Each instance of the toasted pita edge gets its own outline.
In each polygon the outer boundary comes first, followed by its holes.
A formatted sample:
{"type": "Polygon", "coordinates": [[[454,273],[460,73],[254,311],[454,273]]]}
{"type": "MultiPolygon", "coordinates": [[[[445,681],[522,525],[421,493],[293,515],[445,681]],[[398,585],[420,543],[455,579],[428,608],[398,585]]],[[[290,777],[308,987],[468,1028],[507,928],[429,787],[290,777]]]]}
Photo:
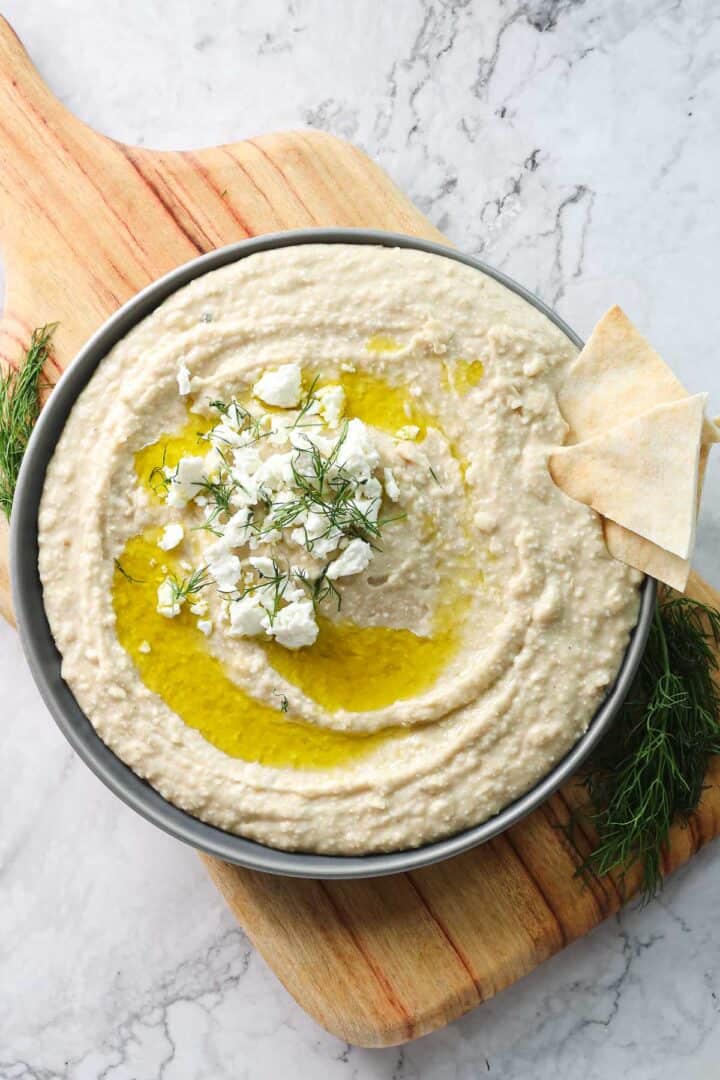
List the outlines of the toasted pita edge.
{"type": "Polygon", "coordinates": [[[610,422],[622,423],[630,420],[656,405],[663,404],[688,396],[688,392],[666,363],[641,334],[619,306],[615,305],[604,314],[593,329],[584,347],[570,366],[558,395],[559,407],[569,427],[568,442],[580,442],[606,431],[610,422]]]}
{"type": "Polygon", "coordinates": [[[703,412],[706,395],[701,394],[657,406],[629,421],[581,443],[559,448],[548,456],[548,466],[552,479],[567,495],[682,559],[689,558],[694,544],[697,497],[697,482],[703,412]],[[676,499],[660,479],[661,475],[675,489],[676,499]]]}
{"type": "MultiPolygon", "coordinates": [[[[682,559],[668,552],[635,533],[607,519],[603,519],[604,534],[609,553],[618,560],[664,583],[679,592],[684,592],[687,587],[691,566],[691,559],[682,559]]],[[[705,442],[700,449],[697,489],[696,516],[699,512],[706,468],[711,446],[705,442]]]]}
{"type": "Polygon", "coordinates": [[[689,559],[682,559],[648,540],[608,519],[603,519],[603,528],[606,545],[611,556],[617,560],[670,586],[678,592],[684,592],[690,572],[691,564],[689,559]]]}

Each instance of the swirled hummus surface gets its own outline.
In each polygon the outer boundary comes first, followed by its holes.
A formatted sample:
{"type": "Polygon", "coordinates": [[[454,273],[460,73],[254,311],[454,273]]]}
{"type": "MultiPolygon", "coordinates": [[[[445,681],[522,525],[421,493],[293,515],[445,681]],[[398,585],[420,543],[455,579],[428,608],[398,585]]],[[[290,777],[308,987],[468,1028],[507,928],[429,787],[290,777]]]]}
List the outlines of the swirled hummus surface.
{"type": "Polygon", "coordinates": [[[598,515],[555,488],[547,469],[547,455],[566,436],[556,394],[576,350],[561,331],[531,305],[489,277],[452,260],[412,250],[321,243],[259,253],[201,277],[172,296],[113,348],[77,399],[48,468],[40,512],[40,567],[46,608],[68,685],[106,745],[167,799],[207,822],[278,848],[356,854],[415,846],[481,822],[532,786],[578,740],[615,676],[638,614],[640,575],[608,556],[598,515]]]}

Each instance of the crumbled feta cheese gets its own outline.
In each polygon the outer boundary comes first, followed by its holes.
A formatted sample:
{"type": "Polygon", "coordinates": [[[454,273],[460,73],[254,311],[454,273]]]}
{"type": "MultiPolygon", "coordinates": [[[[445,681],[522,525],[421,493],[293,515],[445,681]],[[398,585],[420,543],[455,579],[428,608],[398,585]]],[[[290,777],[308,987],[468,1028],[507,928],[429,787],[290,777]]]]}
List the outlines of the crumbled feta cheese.
{"type": "Polygon", "coordinates": [[[366,569],[373,555],[371,545],[361,539],[357,538],[352,540],[338,558],[329,565],[327,572],[328,579],[333,580],[359,573],[366,569]]]}
{"type": "Polygon", "coordinates": [[[311,510],[307,515],[303,527],[294,528],[290,534],[290,540],[297,545],[305,548],[317,558],[321,559],[337,549],[339,541],[344,536],[341,530],[333,526],[325,515],[311,510]]]}
{"type": "Polygon", "coordinates": [[[270,623],[269,617],[255,594],[249,594],[231,603],[229,607],[230,626],[227,632],[231,637],[241,637],[254,636],[268,630],[270,623]]]}
{"type": "Polygon", "coordinates": [[[293,483],[292,460],[293,456],[291,452],[279,454],[273,454],[264,460],[253,476],[258,489],[264,488],[270,491],[276,491],[293,483]]]}
{"type": "Polygon", "coordinates": [[[207,571],[215,581],[220,592],[232,592],[241,574],[241,565],[240,560],[237,556],[224,552],[220,552],[207,562],[207,571]]]}
{"type": "Polygon", "coordinates": [[[334,428],[338,426],[343,415],[345,406],[345,393],[341,385],[332,384],[319,389],[316,394],[318,400],[320,413],[328,426],[334,428]]]}
{"type": "Polygon", "coordinates": [[[233,461],[235,470],[248,476],[254,475],[257,471],[261,463],[261,458],[256,446],[243,446],[233,451],[233,461]]]}
{"type": "Polygon", "coordinates": [[[208,432],[207,437],[212,444],[223,450],[230,448],[244,447],[246,441],[246,437],[244,432],[240,432],[226,419],[221,422],[208,432]]]}
{"type": "Polygon", "coordinates": [[[299,567],[292,567],[288,576],[288,583],[283,592],[283,599],[288,603],[307,598],[307,594],[303,586],[297,583],[293,580],[298,578],[301,572],[299,567]]]}
{"type": "MultiPolygon", "coordinates": [[[[272,504],[264,520],[264,527],[269,529],[271,525],[278,524],[289,505],[293,505],[293,511],[291,524],[295,526],[302,524],[306,521],[308,512],[298,500],[298,492],[288,488],[274,493],[272,504]]],[[[272,529],[273,533],[277,530],[272,529]]]]}
{"type": "Polygon", "coordinates": [[[198,616],[204,616],[208,611],[208,602],[204,599],[199,599],[189,607],[191,613],[198,616]]]}
{"type": "Polygon", "coordinates": [[[246,507],[236,511],[222,529],[222,546],[227,549],[244,546],[249,540],[252,534],[250,523],[252,519],[252,511],[246,507]]]}
{"type": "Polygon", "coordinates": [[[296,364],[286,364],[274,371],[265,372],[253,387],[253,394],[267,404],[289,409],[299,403],[302,391],[302,375],[300,367],[296,364]]]}
{"type": "Polygon", "coordinates": [[[360,419],[354,418],[348,422],[345,437],[337,454],[337,466],[359,480],[368,480],[379,462],[379,455],[370,431],[360,419]]]}
{"type": "Polygon", "coordinates": [[[206,637],[211,635],[213,631],[213,624],[212,620],[200,619],[197,622],[197,627],[206,637]]]}
{"type": "Polygon", "coordinates": [[[256,557],[250,557],[248,561],[262,578],[274,578],[276,575],[276,565],[271,558],[258,556],[256,557]]]}
{"type": "Polygon", "coordinates": [[[177,597],[176,591],[170,578],[165,578],[161,584],[157,587],[157,604],[156,609],[158,613],[168,618],[176,617],[180,612],[183,601],[183,597],[177,597]]]}
{"type": "Polygon", "coordinates": [[[165,551],[170,551],[177,547],[182,541],[184,537],[184,530],[181,524],[174,523],[165,526],[161,537],[158,541],[158,547],[165,551]]]}
{"type": "Polygon", "coordinates": [[[359,486],[353,500],[354,504],[361,513],[373,521],[377,521],[379,514],[382,498],[382,485],[375,477],[371,477],[370,479],[359,486]]]}
{"type": "Polygon", "coordinates": [[[149,654],[151,651],[151,646],[147,640],[143,640],[138,646],[138,651],[143,654],[149,654]]]}
{"type": "Polygon", "coordinates": [[[271,632],[277,642],[286,648],[295,650],[313,644],[318,636],[318,628],[315,618],[313,603],[309,600],[304,599],[290,603],[275,615],[271,628],[271,632]]]}
{"type": "Polygon", "coordinates": [[[258,501],[258,483],[255,477],[243,471],[234,468],[230,470],[230,480],[235,485],[230,496],[230,502],[234,507],[242,509],[254,506],[258,501]]]}
{"type": "Polygon", "coordinates": [[[217,448],[213,447],[205,456],[203,460],[204,464],[204,478],[213,482],[218,481],[221,475],[226,468],[226,462],[224,452],[220,452],[217,448]]]}
{"type": "Polygon", "coordinates": [[[418,437],[420,430],[418,426],[410,424],[412,425],[406,425],[400,428],[396,433],[398,438],[403,440],[412,441],[418,437]]]}
{"type": "Polygon", "coordinates": [[[269,434],[268,441],[271,445],[279,447],[287,446],[290,442],[291,434],[297,417],[293,415],[287,416],[281,414],[273,417],[268,416],[270,423],[268,427],[269,434]]]}
{"type": "Polygon", "coordinates": [[[398,501],[400,497],[400,489],[398,485],[392,468],[386,467],[384,470],[384,482],[385,492],[390,500],[394,502],[398,501]]]}
{"type": "Polygon", "coordinates": [[[190,394],[192,389],[191,382],[191,374],[184,361],[180,361],[176,377],[177,381],[179,396],[186,396],[190,394]]]}
{"type": "Polygon", "coordinates": [[[250,536],[249,547],[253,550],[257,550],[258,547],[264,544],[272,544],[278,542],[282,537],[280,530],[274,529],[263,532],[261,539],[255,535],[250,536]]]}
{"type": "Polygon", "coordinates": [[[181,458],[175,471],[166,469],[170,483],[167,494],[167,504],[173,507],[180,508],[184,507],[188,501],[200,492],[200,485],[205,481],[205,463],[204,458],[196,456],[187,456],[181,458]]]}

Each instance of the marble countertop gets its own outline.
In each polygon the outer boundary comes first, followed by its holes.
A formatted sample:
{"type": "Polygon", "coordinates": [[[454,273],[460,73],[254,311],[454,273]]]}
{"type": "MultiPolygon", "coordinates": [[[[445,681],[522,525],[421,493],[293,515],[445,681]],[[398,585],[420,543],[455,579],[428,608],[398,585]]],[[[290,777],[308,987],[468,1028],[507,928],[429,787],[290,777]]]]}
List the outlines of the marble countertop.
{"type": "MultiPolygon", "coordinates": [[[[264,0],[260,2],[141,0],[99,5],[93,0],[6,0],[3,8],[53,90],[76,114],[111,136],[155,147],[195,147],[289,126],[322,127],[363,146],[454,242],[507,271],[549,301],[582,334],[613,301],[621,303],[693,391],[709,389],[711,411],[720,412],[717,279],[720,80],[720,18],[712,0],[482,0],[358,0],[264,0]]],[[[114,799],[74,756],[47,715],[28,673],[13,631],[0,627],[2,829],[0,833],[0,1077],[84,1080],[323,1078],[342,1080],[464,1080],[484,1076],[541,1080],[716,1076],[720,1051],[720,941],[715,914],[720,886],[720,847],[708,848],[672,880],[650,908],[625,912],[450,1028],[403,1048],[372,1052],[342,1045],[307,1018],[248,944],[191,852],[151,827],[114,799]]],[[[710,470],[695,565],[719,586],[720,468],[710,470]]]]}

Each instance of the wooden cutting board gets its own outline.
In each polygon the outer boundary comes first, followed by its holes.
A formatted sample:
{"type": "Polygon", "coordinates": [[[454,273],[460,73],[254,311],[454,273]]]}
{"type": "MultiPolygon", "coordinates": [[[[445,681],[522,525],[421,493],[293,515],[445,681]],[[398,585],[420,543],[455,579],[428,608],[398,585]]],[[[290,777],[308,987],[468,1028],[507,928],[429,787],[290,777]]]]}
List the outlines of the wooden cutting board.
{"type": "MultiPolygon", "coordinates": [[[[35,326],[57,320],[56,355],[47,377],[53,382],[79,347],[113,310],[150,281],[198,253],[251,235],[293,227],[334,225],[378,227],[436,239],[443,238],[362,152],[347,143],[318,132],[281,133],[196,152],[157,152],[125,146],[94,132],[66,111],[47,91],[10,27],[0,19],[0,236],[7,275],[6,305],[0,328],[0,360],[12,364],[19,359],[35,326]]],[[[203,856],[210,875],[260,952],[303,1008],[340,1039],[367,1047],[406,1041],[444,1025],[518,979],[621,906],[621,890],[611,878],[584,884],[574,873],[592,838],[579,836],[580,855],[562,832],[581,793],[571,784],[521,824],[475,851],[423,871],[363,882],[298,881],[245,871],[203,856]]],[[[720,766],[714,762],[704,802],[687,829],[675,829],[664,869],[671,872],[720,831],[720,766]]],[[[5,527],[0,534],[0,610],[11,619],[5,527]]],[[[720,597],[695,577],[691,592],[720,605],[720,597]]]]}

